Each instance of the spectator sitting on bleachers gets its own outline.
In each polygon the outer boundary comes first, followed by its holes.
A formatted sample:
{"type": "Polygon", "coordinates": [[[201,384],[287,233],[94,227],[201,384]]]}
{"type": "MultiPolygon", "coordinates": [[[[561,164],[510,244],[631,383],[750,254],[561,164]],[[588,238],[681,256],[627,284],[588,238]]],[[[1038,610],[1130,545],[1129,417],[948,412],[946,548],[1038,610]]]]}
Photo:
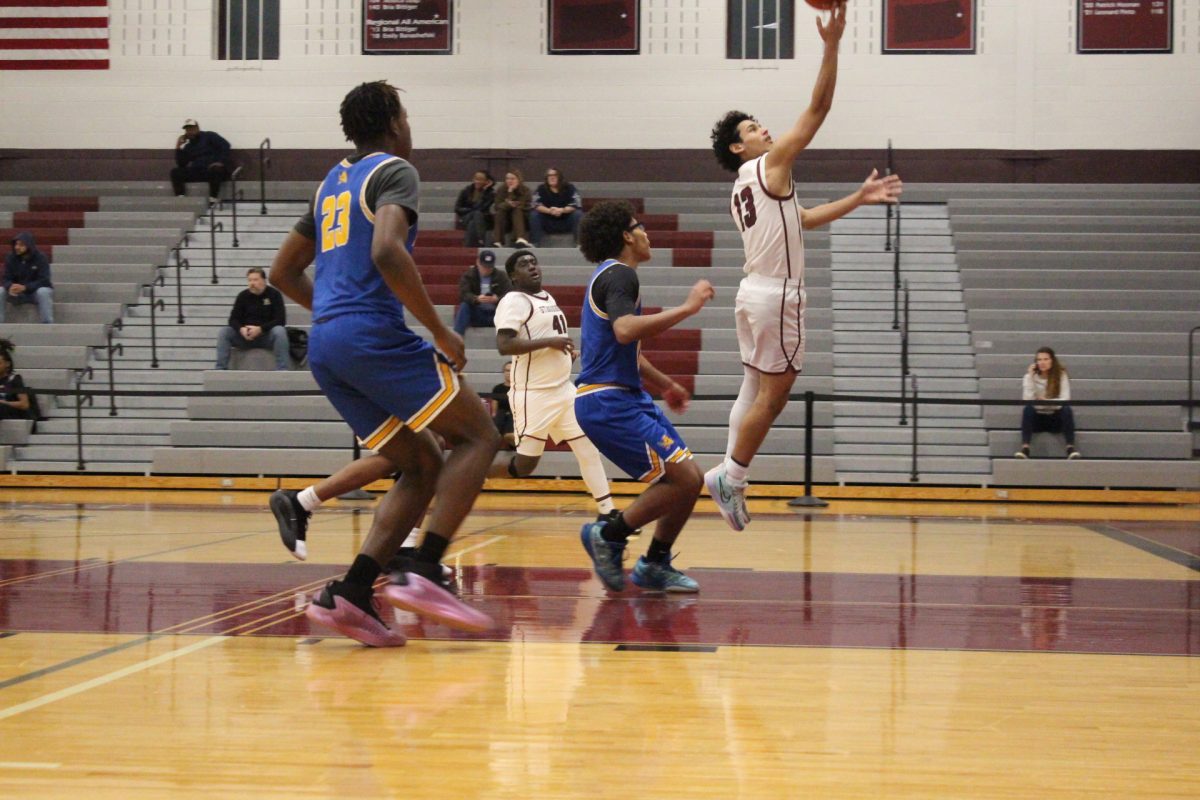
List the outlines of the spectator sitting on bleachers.
{"type": "Polygon", "coordinates": [[[512,386],[512,363],[511,359],[504,363],[503,370],[504,381],[493,387],[490,397],[490,409],[493,420],[504,441],[506,449],[513,450],[516,446],[516,439],[514,431],[514,423],[509,396],[509,392],[512,386]]]}
{"type": "Polygon", "coordinates": [[[531,233],[534,245],[541,246],[545,233],[571,233],[577,243],[579,222],[582,217],[582,201],[579,193],[574,185],[565,181],[560,170],[552,167],[547,170],[545,182],[538,186],[533,195],[533,209],[531,215],[531,233]]]}
{"type": "Polygon", "coordinates": [[[473,181],[461,190],[455,203],[456,220],[458,227],[465,230],[464,247],[478,247],[487,245],[486,237],[494,224],[493,205],[495,201],[494,180],[486,170],[477,170],[474,174],[473,181]]]}
{"type": "Polygon", "coordinates": [[[504,185],[497,190],[494,205],[494,218],[493,247],[505,247],[506,236],[511,231],[515,239],[515,245],[522,247],[532,247],[527,238],[527,214],[532,198],[532,192],[523,182],[523,176],[518,169],[506,171],[504,185]]]}
{"type": "Polygon", "coordinates": [[[453,328],[461,337],[469,327],[482,327],[489,328],[493,326],[496,307],[499,301],[512,287],[506,272],[495,270],[495,253],[490,250],[481,250],[478,255],[476,264],[464,272],[459,281],[459,304],[455,312],[453,328]]]}
{"type": "Polygon", "coordinates": [[[5,322],[7,303],[22,304],[37,303],[40,322],[47,324],[54,323],[53,304],[53,287],[49,260],[37,248],[33,234],[26,232],[16,234],[11,243],[11,252],[5,259],[3,280],[4,302],[0,302],[0,323],[5,322]]]}
{"type": "Polygon", "coordinates": [[[209,184],[209,204],[217,202],[221,184],[229,176],[230,143],[214,131],[201,131],[197,121],[189,118],[182,126],[184,133],[178,137],[175,154],[176,167],[171,170],[170,177],[175,196],[184,196],[186,192],[186,183],[203,181],[209,184]]]}
{"type": "Polygon", "coordinates": [[[277,370],[290,370],[289,340],[286,328],[286,311],[283,297],[278,290],[267,285],[265,271],[260,268],[250,268],[247,273],[248,288],[237,296],[227,324],[219,332],[217,344],[216,369],[223,370],[228,369],[231,349],[265,348],[273,350],[277,370]]]}
{"type": "Polygon", "coordinates": [[[1022,444],[1015,456],[1022,459],[1030,458],[1030,444],[1034,433],[1043,432],[1062,433],[1066,442],[1067,459],[1078,459],[1082,454],[1074,448],[1075,426],[1072,409],[1068,403],[1070,399],[1070,384],[1067,372],[1057,358],[1055,352],[1050,347],[1042,347],[1037,351],[1035,363],[1031,364],[1023,379],[1023,401],[1054,401],[1053,404],[1042,402],[1029,402],[1024,408],[1022,420],[1022,444]]]}
{"type": "Polygon", "coordinates": [[[0,419],[31,419],[36,421],[40,416],[35,397],[26,389],[22,377],[14,372],[12,353],[14,349],[13,343],[6,339],[0,339],[0,419]]]}

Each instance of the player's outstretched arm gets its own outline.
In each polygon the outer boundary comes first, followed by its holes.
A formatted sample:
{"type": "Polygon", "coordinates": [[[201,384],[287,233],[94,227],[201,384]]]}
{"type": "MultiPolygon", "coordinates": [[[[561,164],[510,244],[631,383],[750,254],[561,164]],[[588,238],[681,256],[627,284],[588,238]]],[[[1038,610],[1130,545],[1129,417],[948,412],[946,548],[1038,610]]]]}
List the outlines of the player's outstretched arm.
{"type": "Polygon", "coordinates": [[[311,310],[313,298],[313,285],[305,270],[315,257],[315,241],[292,229],[275,255],[269,271],[269,279],[271,284],[287,297],[307,309],[311,310]]]}
{"type": "Polygon", "coordinates": [[[802,225],[805,230],[821,227],[844,216],[860,206],[884,203],[889,204],[897,203],[903,189],[902,180],[896,175],[879,178],[877,170],[873,170],[858,191],[841,199],[809,209],[802,209],[802,225]]]}
{"type": "Polygon", "coordinates": [[[817,27],[824,44],[824,54],[809,106],[800,116],[794,125],[775,142],[765,159],[766,177],[769,189],[775,194],[784,195],[790,190],[792,165],[801,151],[805,149],[815,136],[831,109],[837,80],[838,49],[845,27],[846,3],[842,2],[834,8],[828,24],[823,24],[819,17],[816,21],[817,27]]]}
{"type": "Polygon", "coordinates": [[[398,205],[386,204],[377,209],[371,252],[373,262],[388,286],[405,307],[429,330],[435,345],[458,370],[466,365],[465,345],[462,338],[445,326],[429,298],[414,261],[404,245],[408,235],[409,225],[406,209],[398,205]]]}
{"type": "Polygon", "coordinates": [[[628,314],[620,317],[612,323],[615,337],[620,344],[627,344],[652,337],[673,327],[680,322],[699,312],[715,295],[712,285],[708,280],[700,280],[695,283],[684,303],[679,306],[650,315],[642,315],[628,314]]]}
{"type": "Polygon", "coordinates": [[[509,329],[502,329],[497,332],[496,339],[497,349],[500,354],[508,356],[526,354],[537,350],[549,348],[571,355],[575,349],[574,344],[570,338],[565,336],[547,337],[535,339],[523,339],[519,338],[516,331],[509,329]]]}

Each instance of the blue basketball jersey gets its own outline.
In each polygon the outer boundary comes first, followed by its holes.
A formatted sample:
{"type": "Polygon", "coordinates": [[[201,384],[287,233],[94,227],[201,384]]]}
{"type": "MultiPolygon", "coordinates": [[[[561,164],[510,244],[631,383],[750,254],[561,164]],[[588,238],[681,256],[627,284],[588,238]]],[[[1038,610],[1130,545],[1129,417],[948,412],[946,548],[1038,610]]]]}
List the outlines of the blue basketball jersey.
{"type": "MultiPolygon", "coordinates": [[[[314,199],[313,214],[316,231],[316,252],[313,307],[314,321],[349,313],[374,313],[404,320],[403,306],[382,278],[370,255],[375,226],[375,214],[368,206],[366,196],[367,183],[382,166],[404,160],[386,153],[373,153],[353,163],[344,159],[331,170],[320,186],[314,199]]],[[[411,252],[418,231],[415,224],[409,228],[406,246],[411,252]]]]}
{"type": "MultiPolygon", "coordinates": [[[[612,323],[607,313],[596,306],[591,293],[595,282],[607,270],[620,262],[610,258],[599,265],[589,280],[582,309],[580,342],[581,348],[581,369],[575,384],[582,389],[590,385],[601,384],[615,384],[641,390],[642,383],[638,362],[641,342],[619,343],[613,330],[612,323]]],[[[641,299],[637,297],[635,307],[635,314],[641,315],[641,299]]]]}

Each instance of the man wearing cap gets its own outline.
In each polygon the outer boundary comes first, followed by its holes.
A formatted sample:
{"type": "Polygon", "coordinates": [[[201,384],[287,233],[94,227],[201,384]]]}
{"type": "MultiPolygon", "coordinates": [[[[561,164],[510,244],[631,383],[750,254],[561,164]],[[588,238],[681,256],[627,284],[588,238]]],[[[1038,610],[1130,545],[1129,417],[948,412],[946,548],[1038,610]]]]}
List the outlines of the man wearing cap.
{"type": "Polygon", "coordinates": [[[211,131],[201,131],[196,119],[186,119],[182,127],[184,132],[177,139],[175,155],[176,167],[171,170],[170,179],[176,196],[186,195],[186,183],[204,181],[209,185],[209,202],[214,203],[218,200],[221,183],[228,177],[228,167],[231,145],[221,135],[211,131]]]}
{"type": "Polygon", "coordinates": [[[459,283],[460,302],[456,310],[453,328],[461,337],[468,327],[493,327],[497,303],[512,287],[506,272],[495,270],[495,255],[492,250],[484,249],[479,252],[476,264],[467,270],[461,277],[459,283]]]}

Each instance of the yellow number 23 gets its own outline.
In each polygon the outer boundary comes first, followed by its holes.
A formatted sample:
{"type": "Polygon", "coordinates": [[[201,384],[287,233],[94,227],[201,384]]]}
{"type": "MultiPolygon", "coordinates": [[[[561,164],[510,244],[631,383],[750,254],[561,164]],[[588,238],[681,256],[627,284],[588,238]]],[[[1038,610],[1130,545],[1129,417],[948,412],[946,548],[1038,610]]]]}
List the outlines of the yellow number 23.
{"type": "Polygon", "coordinates": [[[335,196],[327,196],[323,198],[321,206],[322,222],[322,230],[321,245],[322,252],[326,252],[346,244],[349,236],[349,216],[351,201],[351,194],[348,190],[335,196]]]}

